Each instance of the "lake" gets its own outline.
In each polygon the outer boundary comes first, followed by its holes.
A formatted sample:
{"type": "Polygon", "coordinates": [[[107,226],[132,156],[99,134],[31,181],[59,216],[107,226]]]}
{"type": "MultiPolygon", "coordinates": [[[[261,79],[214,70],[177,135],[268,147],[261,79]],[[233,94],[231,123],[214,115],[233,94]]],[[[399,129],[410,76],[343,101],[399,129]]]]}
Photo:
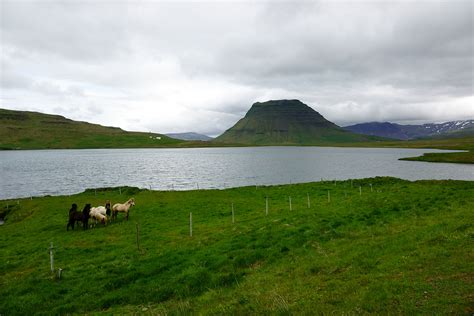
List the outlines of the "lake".
{"type": "Polygon", "coordinates": [[[58,195],[78,193],[88,188],[119,186],[133,186],[158,190],[186,190],[200,188],[223,188],[253,185],[281,184],[339,179],[362,178],[378,176],[391,176],[410,180],[429,179],[441,179],[474,180],[474,166],[465,164],[430,163],[422,162],[399,161],[398,158],[416,156],[426,152],[443,152],[439,150],[411,149],[306,147],[247,147],[239,148],[143,149],[52,150],[22,151],[0,151],[0,199],[48,195],[58,195]]]}

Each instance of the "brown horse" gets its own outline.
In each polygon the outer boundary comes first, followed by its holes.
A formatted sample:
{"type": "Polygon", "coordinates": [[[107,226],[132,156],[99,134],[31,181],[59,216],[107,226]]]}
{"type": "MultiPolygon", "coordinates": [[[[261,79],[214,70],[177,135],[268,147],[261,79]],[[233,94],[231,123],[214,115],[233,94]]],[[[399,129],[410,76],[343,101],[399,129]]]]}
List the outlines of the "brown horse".
{"type": "Polygon", "coordinates": [[[76,222],[80,221],[83,225],[83,230],[88,229],[88,221],[90,217],[90,214],[91,204],[86,204],[82,212],[77,211],[77,205],[73,204],[69,212],[69,220],[67,226],[67,230],[68,230],[70,226],[71,226],[74,231],[74,226],[76,222]]]}

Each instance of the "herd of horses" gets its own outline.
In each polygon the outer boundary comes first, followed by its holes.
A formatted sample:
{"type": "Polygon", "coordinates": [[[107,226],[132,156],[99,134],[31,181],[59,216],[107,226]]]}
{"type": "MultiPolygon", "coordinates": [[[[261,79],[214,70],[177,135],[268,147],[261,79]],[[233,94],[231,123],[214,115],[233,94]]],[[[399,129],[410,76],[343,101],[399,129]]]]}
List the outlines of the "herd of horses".
{"type": "Polygon", "coordinates": [[[89,219],[95,220],[95,223],[99,222],[105,225],[107,224],[110,218],[116,219],[119,212],[125,213],[125,217],[128,221],[130,207],[135,205],[135,201],[134,198],[130,198],[129,200],[124,203],[119,203],[115,204],[111,207],[110,201],[106,201],[105,206],[92,207],[91,204],[86,204],[83,209],[82,212],[77,210],[77,204],[73,203],[69,212],[69,218],[67,226],[68,231],[70,226],[73,230],[76,223],[81,222],[84,230],[89,228],[89,219]]]}

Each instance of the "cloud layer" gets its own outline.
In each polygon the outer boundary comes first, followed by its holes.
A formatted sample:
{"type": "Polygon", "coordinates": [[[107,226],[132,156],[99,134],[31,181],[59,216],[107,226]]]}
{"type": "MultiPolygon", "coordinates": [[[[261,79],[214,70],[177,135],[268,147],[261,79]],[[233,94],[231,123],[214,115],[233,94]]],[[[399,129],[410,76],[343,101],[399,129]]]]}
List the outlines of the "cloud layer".
{"type": "Polygon", "coordinates": [[[281,98],[300,99],[339,125],[369,121],[391,121],[405,123],[416,123],[474,118],[473,80],[474,76],[473,3],[468,1],[341,2],[337,1],[283,2],[122,2],[98,1],[1,1],[1,83],[0,106],[4,108],[40,111],[132,130],[163,132],[193,131],[216,135],[233,125],[246,111],[253,102],[281,98]]]}

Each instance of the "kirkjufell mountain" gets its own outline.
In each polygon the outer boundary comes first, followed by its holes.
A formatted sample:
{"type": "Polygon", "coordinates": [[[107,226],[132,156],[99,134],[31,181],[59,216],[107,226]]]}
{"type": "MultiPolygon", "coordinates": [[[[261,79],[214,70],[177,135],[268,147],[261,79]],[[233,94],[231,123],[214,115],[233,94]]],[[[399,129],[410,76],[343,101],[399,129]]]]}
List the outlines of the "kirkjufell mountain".
{"type": "Polygon", "coordinates": [[[244,117],[237,122],[234,126],[215,139],[215,141],[227,143],[258,145],[312,145],[336,143],[368,141],[374,140],[379,138],[369,136],[356,134],[345,130],[333,123],[329,121],[316,111],[307,105],[298,100],[272,100],[265,102],[258,102],[254,103],[244,117]]]}

